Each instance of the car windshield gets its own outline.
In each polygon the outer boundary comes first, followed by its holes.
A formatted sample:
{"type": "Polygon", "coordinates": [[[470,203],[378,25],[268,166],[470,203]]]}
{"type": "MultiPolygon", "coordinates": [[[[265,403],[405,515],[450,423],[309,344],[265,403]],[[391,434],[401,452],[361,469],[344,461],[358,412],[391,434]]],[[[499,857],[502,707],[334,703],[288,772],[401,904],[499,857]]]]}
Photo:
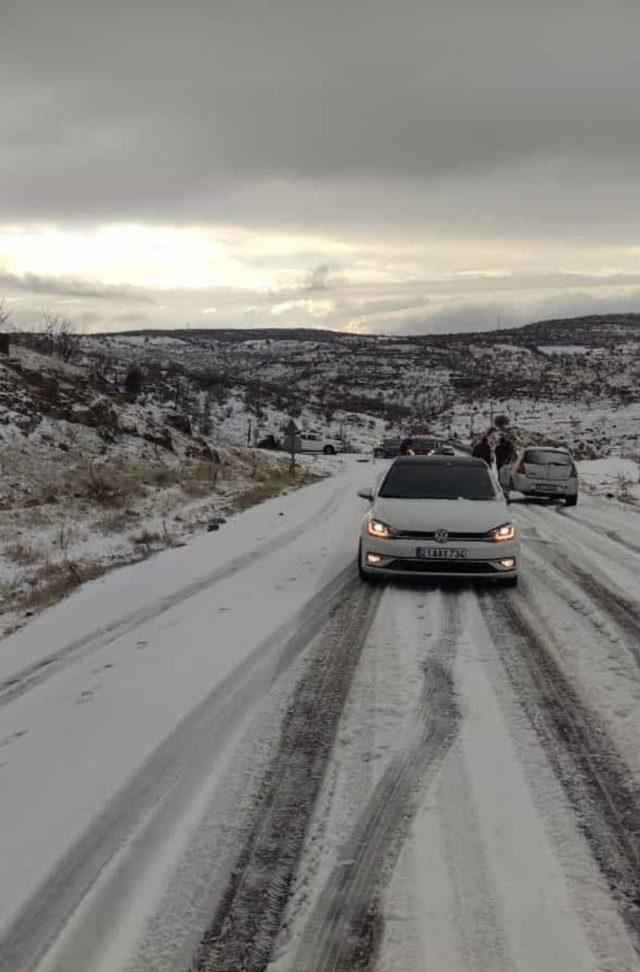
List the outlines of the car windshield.
{"type": "Polygon", "coordinates": [[[570,465],[572,460],[568,454],[544,449],[527,449],[524,456],[525,463],[538,464],[547,464],[570,465]]]}
{"type": "Polygon", "coordinates": [[[387,475],[378,495],[384,498],[422,499],[447,499],[492,500],[497,497],[487,469],[480,465],[435,463],[431,464],[424,463],[404,464],[393,464],[387,475]]]}

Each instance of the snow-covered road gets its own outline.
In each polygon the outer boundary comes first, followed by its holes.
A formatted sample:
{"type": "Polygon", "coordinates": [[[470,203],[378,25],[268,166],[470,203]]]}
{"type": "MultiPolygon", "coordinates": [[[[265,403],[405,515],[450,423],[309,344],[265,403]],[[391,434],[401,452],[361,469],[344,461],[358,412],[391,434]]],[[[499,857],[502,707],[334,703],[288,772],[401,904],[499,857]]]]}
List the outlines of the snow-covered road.
{"type": "Polygon", "coordinates": [[[514,592],[461,584],[398,583],[373,588],[359,584],[354,563],[357,528],[365,507],[354,491],[373,477],[377,467],[348,459],[332,478],[253,509],[189,545],[102,578],[0,644],[0,972],[119,972],[392,970],[399,972],[640,970],[640,515],[630,507],[594,497],[572,510],[514,502],[524,539],[522,585],[514,592]]]}

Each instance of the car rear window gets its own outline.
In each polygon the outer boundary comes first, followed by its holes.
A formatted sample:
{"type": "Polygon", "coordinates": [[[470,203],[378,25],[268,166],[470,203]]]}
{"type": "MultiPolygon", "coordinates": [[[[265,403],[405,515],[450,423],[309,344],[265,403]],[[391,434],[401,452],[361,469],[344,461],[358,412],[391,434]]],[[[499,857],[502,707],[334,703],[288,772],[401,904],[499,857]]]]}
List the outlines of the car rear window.
{"type": "Polygon", "coordinates": [[[534,464],[546,464],[571,465],[571,459],[569,455],[565,453],[561,453],[543,449],[526,449],[524,456],[524,462],[534,464]]]}
{"type": "Polygon", "coordinates": [[[385,498],[428,499],[447,499],[494,500],[496,496],[488,471],[480,465],[440,464],[417,463],[394,464],[389,471],[378,494],[385,498]]]}
{"type": "Polygon", "coordinates": [[[437,440],[432,438],[426,437],[415,436],[409,440],[412,445],[422,448],[432,448],[436,446],[437,440]]]}

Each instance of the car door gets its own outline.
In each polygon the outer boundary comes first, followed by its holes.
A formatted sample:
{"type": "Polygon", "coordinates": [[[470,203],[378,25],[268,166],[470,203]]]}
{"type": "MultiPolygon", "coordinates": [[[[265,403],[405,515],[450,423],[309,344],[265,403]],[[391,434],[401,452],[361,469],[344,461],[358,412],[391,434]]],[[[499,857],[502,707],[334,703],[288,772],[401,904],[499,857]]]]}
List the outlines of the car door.
{"type": "Polygon", "coordinates": [[[303,451],[314,452],[319,452],[322,448],[322,442],[316,434],[312,433],[302,433],[301,440],[301,447],[303,451]]]}

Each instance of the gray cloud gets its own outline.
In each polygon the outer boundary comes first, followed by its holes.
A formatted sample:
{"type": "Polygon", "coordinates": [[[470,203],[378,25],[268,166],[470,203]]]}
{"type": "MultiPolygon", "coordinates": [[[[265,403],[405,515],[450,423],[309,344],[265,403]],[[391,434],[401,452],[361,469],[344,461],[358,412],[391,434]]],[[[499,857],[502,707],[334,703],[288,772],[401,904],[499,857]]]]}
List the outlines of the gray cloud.
{"type": "Polygon", "coordinates": [[[195,323],[220,326],[295,324],[346,327],[364,319],[369,329],[494,326],[498,315],[523,321],[539,314],[637,307],[639,276],[618,251],[638,244],[640,212],[637,202],[640,149],[639,56],[640,13],[635,0],[433,0],[173,0],[46,0],[5,0],[0,35],[0,210],[3,220],[23,224],[48,221],[77,228],[108,222],[221,225],[314,235],[313,247],[293,261],[287,252],[246,252],[245,268],[283,270],[284,286],[270,290],[155,291],[43,274],[0,274],[0,292],[20,295],[14,312],[27,318],[39,297],[77,299],[87,327],[195,323]],[[440,267],[387,268],[385,253],[403,244],[478,253],[518,250],[518,264],[494,257],[491,277],[447,275],[440,267]],[[357,241],[367,268],[385,268],[378,283],[362,283],[356,267],[322,247],[322,236],[357,241]],[[550,258],[525,267],[521,253],[546,242],[550,258]],[[139,303],[154,305],[139,319],[139,303]],[[276,303],[292,304],[270,315],[276,303]],[[216,316],[201,317],[213,305],[216,316]]]}
{"type": "MultiPolygon", "coordinates": [[[[169,3],[151,0],[112,4],[97,0],[15,0],[3,17],[0,66],[3,89],[2,211],[13,217],[131,218],[246,219],[263,186],[281,188],[269,201],[282,226],[299,218],[293,194],[280,185],[370,180],[372,205],[355,211],[354,218],[375,222],[381,210],[387,223],[397,197],[399,226],[413,203],[414,221],[428,223],[433,204],[440,221],[458,221],[454,181],[468,197],[473,179],[497,172],[508,197],[532,177],[529,211],[535,219],[540,198],[552,199],[575,183],[575,169],[587,174],[586,191],[606,184],[612,165],[629,187],[636,178],[640,136],[639,72],[636,43],[640,28],[640,6],[627,0],[606,5],[588,0],[397,0],[393,4],[364,0],[293,0],[169,3]],[[552,185],[536,169],[550,160],[556,160],[552,185]],[[440,182],[453,190],[442,196],[440,182]]],[[[350,219],[350,205],[332,205],[325,195],[304,192],[309,218],[350,219]]],[[[475,199],[474,212],[480,222],[496,200],[475,199]]]]}
{"type": "Polygon", "coordinates": [[[8,292],[24,291],[30,294],[47,295],[54,295],[58,297],[78,297],[88,299],[140,301],[147,303],[152,302],[151,296],[131,287],[107,285],[75,278],[47,276],[31,273],[26,273],[21,275],[4,272],[0,270],[0,290],[8,292]]]}

